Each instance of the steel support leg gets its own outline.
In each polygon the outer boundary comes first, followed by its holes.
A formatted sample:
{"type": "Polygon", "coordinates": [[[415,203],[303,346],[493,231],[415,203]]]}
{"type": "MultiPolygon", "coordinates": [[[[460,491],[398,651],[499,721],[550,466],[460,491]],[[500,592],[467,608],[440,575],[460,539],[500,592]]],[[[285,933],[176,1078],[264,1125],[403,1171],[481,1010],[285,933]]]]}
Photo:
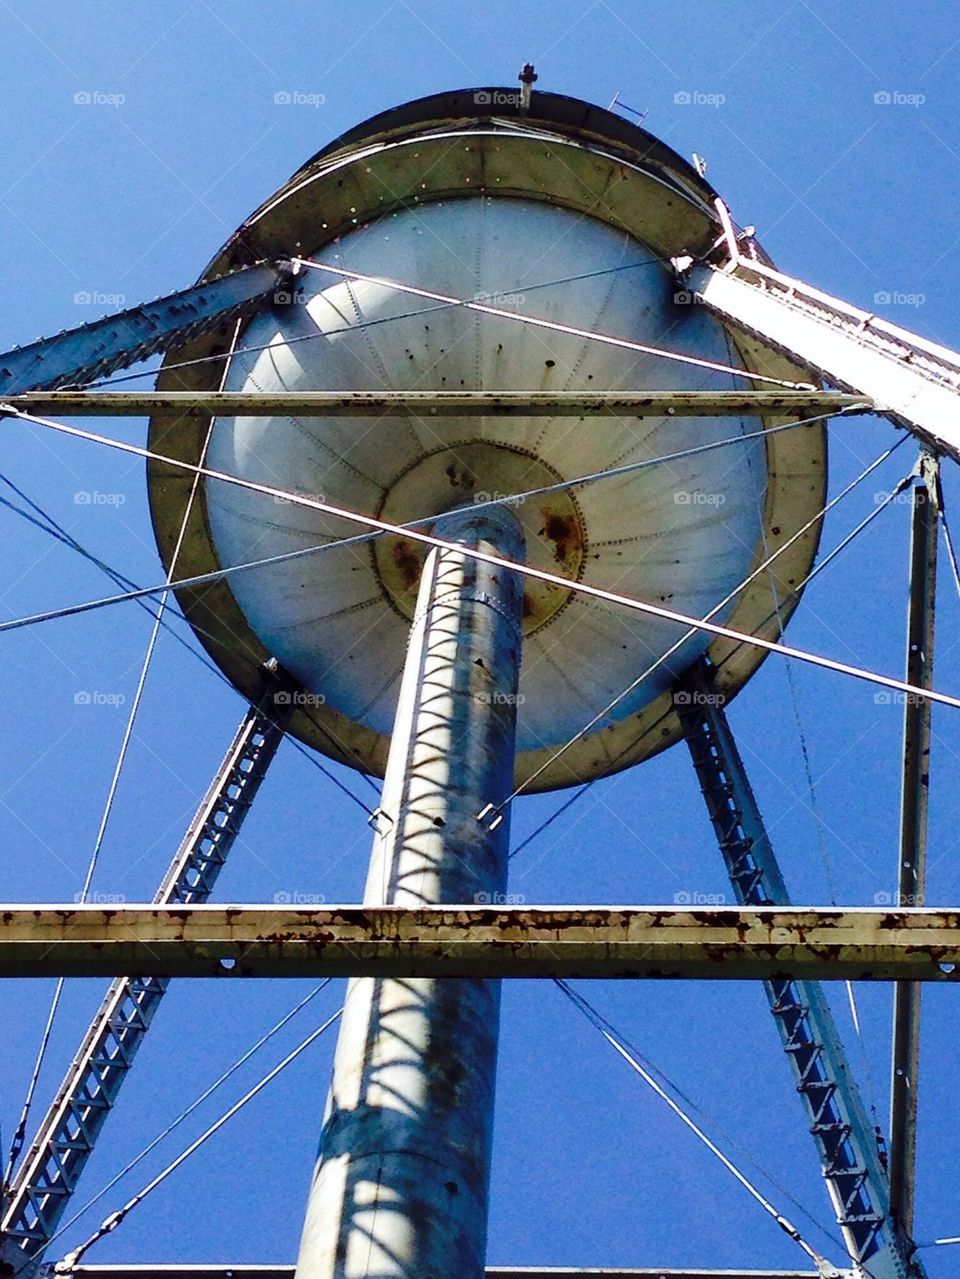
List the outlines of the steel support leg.
{"type": "MultiPolygon", "coordinates": [[[[890,1208],[894,1219],[907,1235],[913,1228],[921,989],[920,983],[900,982],[894,987],[890,1151],[890,1208]]],[[[932,687],[938,519],[938,468],[936,459],[924,452],[920,460],[918,481],[913,490],[906,666],[906,679],[920,687],[932,687]]],[[[898,900],[902,906],[924,906],[931,729],[931,705],[925,699],[906,697],[904,709],[903,752],[898,900]]]]}
{"type": "MultiPolygon", "coordinates": [[[[11,1180],[0,1225],[0,1266],[6,1262],[15,1274],[38,1262],[60,1221],[169,982],[166,977],[126,977],[114,979],[94,1017],[20,1168],[11,1180]]],[[[157,903],[199,904],[207,900],[264,775],[277,750],[292,708],[289,700],[275,695],[286,686],[269,670],[260,704],[249,709],[154,898],[157,903]]]]}
{"type": "MultiPolygon", "coordinates": [[[[829,1006],[817,982],[781,980],[764,983],[767,994],[809,1121],[833,1204],[852,1260],[868,1268],[871,1279],[895,1279],[923,1272],[909,1269],[903,1257],[912,1250],[890,1224],[888,1182],[878,1149],[877,1133],[869,1121],[850,1070],[829,1006]]],[[[716,692],[710,667],[703,662],[678,686],[674,700],[737,900],[743,905],[788,905],[790,898],[723,708],[723,695],[716,692]]]]}
{"type": "Polygon", "coordinates": [[[689,258],[673,261],[680,271],[681,287],[716,314],[802,366],[817,371],[825,381],[854,394],[863,394],[882,414],[907,427],[938,450],[960,460],[960,428],[957,409],[960,398],[960,355],[908,332],[759,263],[740,258],[735,272],[691,263],[689,258]]]}
{"type": "Polygon", "coordinates": [[[265,305],[268,295],[284,288],[292,269],[288,262],[258,264],[64,332],[0,354],[0,397],[27,391],[81,385],[169,349],[265,305]]]}
{"type": "MultiPolygon", "coordinates": [[[[298,1279],[483,1279],[500,984],[487,980],[359,978],[348,987],[333,1076],[296,1270],[298,1279]]],[[[512,786],[522,597],[520,576],[437,548],[426,559],[407,655],[364,900],[365,904],[493,903],[505,887],[508,844],[507,820],[491,829],[477,818],[486,805],[503,800],[512,786]]],[[[443,538],[522,561],[523,533],[511,513],[499,510],[446,517],[435,526],[443,538]]]]}

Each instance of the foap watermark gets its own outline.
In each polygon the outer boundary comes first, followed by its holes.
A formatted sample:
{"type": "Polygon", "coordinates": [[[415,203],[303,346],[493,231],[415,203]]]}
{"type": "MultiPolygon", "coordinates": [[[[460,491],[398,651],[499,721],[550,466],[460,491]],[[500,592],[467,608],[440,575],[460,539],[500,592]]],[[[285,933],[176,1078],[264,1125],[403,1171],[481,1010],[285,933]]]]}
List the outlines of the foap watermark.
{"type": "Polygon", "coordinates": [[[290,691],[286,690],[280,690],[273,694],[274,704],[278,706],[309,707],[320,707],[326,704],[325,695],[301,690],[290,691]]]}
{"type": "Polygon", "coordinates": [[[273,303],[278,306],[291,305],[303,305],[308,299],[308,293],[301,287],[280,289],[275,290],[272,296],[273,303]]]}
{"type": "Polygon", "coordinates": [[[526,701],[525,695],[520,693],[505,693],[497,690],[492,692],[482,691],[475,694],[475,701],[482,705],[509,705],[522,706],[526,701]]]}
{"type": "Polygon", "coordinates": [[[75,105],[119,107],[126,101],[126,94],[114,92],[106,92],[98,90],[80,91],[73,94],[73,101],[75,105]]]}
{"type": "Polygon", "coordinates": [[[517,309],[525,305],[525,295],[521,292],[502,292],[484,293],[475,293],[471,300],[476,303],[503,309],[517,309]]]}
{"type": "Polygon", "coordinates": [[[524,496],[507,494],[497,491],[480,490],[473,494],[473,501],[477,504],[484,504],[493,502],[507,506],[517,507],[523,505],[526,500],[524,496]]]}
{"type": "Polygon", "coordinates": [[[75,305],[91,305],[113,307],[123,307],[126,302],[126,294],[96,290],[79,290],[73,293],[73,301],[75,305]]]}
{"type": "Polygon", "coordinates": [[[878,106],[906,106],[914,108],[918,108],[926,102],[926,95],[919,92],[906,92],[898,90],[874,92],[873,99],[874,104],[878,106]]]}
{"type": "Polygon", "coordinates": [[[718,108],[725,104],[727,99],[724,94],[716,92],[706,92],[698,90],[685,90],[674,93],[673,100],[675,105],[691,105],[718,108]]]}
{"type": "Polygon", "coordinates": [[[682,906],[694,906],[701,907],[724,906],[727,902],[727,897],[722,893],[707,893],[696,890],[682,890],[675,893],[673,900],[675,905],[682,906]]]}
{"type": "Polygon", "coordinates": [[[526,904],[526,898],[524,894],[493,892],[479,892],[474,895],[474,903],[478,905],[507,906],[522,906],[526,904]]]}
{"type": "Polygon", "coordinates": [[[676,706],[725,706],[726,698],[722,692],[707,692],[700,690],[676,690],[672,695],[672,703],[676,706]]]}
{"type": "Polygon", "coordinates": [[[913,292],[880,290],[875,292],[873,300],[876,306],[906,306],[919,307],[924,305],[927,299],[925,294],[918,292],[913,292]]]}
{"type": "Polygon", "coordinates": [[[922,694],[889,689],[883,689],[873,693],[873,701],[875,705],[888,705],[897,707],[921,705],[926,701],[922,694]]]}
{"type": "Polygon", "coordinates": [[[123,693],[94,690],[77,690],[73,696],[73,703],[77,706],[107,706],[113,708],[118,708],[124,705],[126,701],[126,697],[123,693]]]}
{"type": "Polygon", "coordinates": [[[873,904],[878,907],[889,906],[897,909],[904,908],[922,908],[925,904],[922,894],[903,894],[896,891],[879,891],[873,894],[873,904]]]}
{"type": "Polygon", "coordinates": [[[913,492],[911,488],[906,487],[900,491],[892,490],[887,491],[883,490],[878,491],[873,494],[873,501],[875,506],[894,504],[910,505],[913,501],[913,492]]]}
{"type": "Polygon", "coordinates": [[[328,900],[324,894],[316,893],[308,893],[297,890],[279,891],[274,894],[273,901],[275,905],[312,906],[324,906],[328,900]]]}
{"type": "Polygon", "coordinates": [[[521,94],[517,92],[509,92],[501,90],[493,91],[478,91],[473,94],[474,105],[487,106],[519,106],[521,102],[521,94]]]}
{"type": "Polygon", "coordinates": [[[125,895],[117,893],[108,893],[97,890],[90,890],[85,894],[80,890],[73,895],[73,901],[77,904],[108,906],[120,904],[124,904],[127,900],[125,895]]]}
{"type": "Polygon", "coordinates": [[[674,504],[682,506],[713,506],[720,507],[726,503],[726,494],[721,492],[709,492],[697,490],[678,490],[673,497],[674,504]]]}
{"type": "Polygon", "coordinates": [[[299,505],[297,498],[303,498],[324,503],[326,499],[325,495],[316,493],[299,490],[292,490],[290,495],[275,494],[272,499],[275,504],[282,505],[299,505]]]}
{"type": "Polygon", "coordinates": [[[112,507],[116,508],[126,504],[126,495],[122,493],[80,490],[75,492],[73,500],[76,505],[112,507]]]}
{"type": "Polygon", "coordinates": [[[323,93],[307,92],[295,90],[291,91],[278,91],[273,94],[273,105],[282,105],[305,106],[316,108],[323,106],[326,102],[326,97],[323,93]]]}
{"type": "Polygon", "coordinates": [[[674,291],[673,298],[674,303],[678,305],[696,305],[702,302],[702,295],[685,289],[674,291]]]}

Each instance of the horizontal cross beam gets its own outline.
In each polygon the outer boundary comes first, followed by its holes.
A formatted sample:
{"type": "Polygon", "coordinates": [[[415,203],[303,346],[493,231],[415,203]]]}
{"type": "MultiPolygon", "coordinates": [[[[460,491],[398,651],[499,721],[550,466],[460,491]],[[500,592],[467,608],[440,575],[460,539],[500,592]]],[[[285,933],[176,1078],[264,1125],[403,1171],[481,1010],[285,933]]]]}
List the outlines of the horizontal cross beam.
{"type": "MultiPolygon", "coordinates": [[[[529,1267],[487,1267],[484,1279],[822,1279],[812,1271],[735,1269],[644,1268],[640,1269],[529,1267]]],[[[61,1273],[76,1279],[294,1279],[294,1265],[181,1265],[115,1264],[111,1265],[79,1265],[61,1273]]],[[[851,1272],[835,1271],[837,1279],[851,1272]]]]}
{"type": "Polygon", "coordinates": [[[630,978],[884,980],[960,981],[960,911],[933,909],[886,910],[764,907],[506,907],[479,905],[418,908],[357,906],[260,906],[64,905],[0,906],[0,976],[114,976],[134,972],[145,976],[206,977],[223,974],[252,977],[354,976],[539,977],[630,978]]]}
{"type": "Polygon", "coordinates": [[[147,416],[159,411],[177,411],[185,414],[321,416],[325,417],[421,415],[551,417],[613,416],[618,417],[784,415],[830,414],[859,405],[870,408],[870,400],[838,392],[798,391],[715,391],[599,392],[472,391],[466,392],[404,391],[355,392],[341,391],[278,392],[274,393],[158,391],[152,392],[50,391],[11,395],[2,402],[20,411],[41,415],[80,416],[147,416]]]}

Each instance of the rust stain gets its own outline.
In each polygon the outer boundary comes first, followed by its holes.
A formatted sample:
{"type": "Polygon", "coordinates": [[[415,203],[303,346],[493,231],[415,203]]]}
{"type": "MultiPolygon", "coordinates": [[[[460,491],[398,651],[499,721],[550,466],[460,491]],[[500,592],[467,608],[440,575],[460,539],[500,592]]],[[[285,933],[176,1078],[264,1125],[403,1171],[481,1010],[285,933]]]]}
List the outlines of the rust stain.
{"type": "Polygon", "coordinates": [[[579,545],[577,522],[573,515],[562,515],[554,513],[547,515],[541,534],[548,540],[554,542],[555,546],[554,557],[559,565],[564,565],[571,553],[577,549],[579,545]]]}
{"type": "Polygon", "coordinates": [[[421,567],[419,558],[409,542],[399,539],[392,547],[392,557],[406,589],[412,590],[416,587],[420,577],[421,567]]]}
{"type": "Polygon", "coordinates": [[[453,460],[443,469],[451,488],[464,490],[471,494],[476,487],[476,477],[468,467],[459,465],[453,460]]]}

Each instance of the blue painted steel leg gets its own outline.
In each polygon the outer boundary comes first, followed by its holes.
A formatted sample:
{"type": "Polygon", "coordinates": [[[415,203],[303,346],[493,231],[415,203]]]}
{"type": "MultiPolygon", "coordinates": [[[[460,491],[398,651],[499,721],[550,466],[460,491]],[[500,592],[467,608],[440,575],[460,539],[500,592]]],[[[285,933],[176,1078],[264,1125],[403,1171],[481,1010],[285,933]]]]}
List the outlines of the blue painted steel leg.
{"type": "MultiPolygon", "coordinates": [[[[889,1186],[874,1126],[870,1124],[853,1077],[830,1009],[818,982],[784,980],[764,984],[820,1157],[823,1173],[851,1259],[873,1279],[912,1279],[923,1275],[918,1263],[906,1264],[913,1245],[895,1232],[889,1216],[889,1186]]],[[[716,691],[710,666],[702,662],[678,685],[673,698],[737,900],[743,905],[788,905],[789,895],[723,708],[723,695],[716,691]]]]}
{"type": "Polygon", "coordinates": [[[259,264],[118,313],[62,333],[0,354],[0,397],[32,390],[49,390],[87,383],[185,342],[226,321],[257,309],[269,295],[286,289],[293,267],[287,262],[259,264]]]}
{"type": "MultiPolygon", "coordinates": [[[[107,1117],[128,1074],[134,1058],[169,983],[167,978],[127,978],[113,981],[25,1158],[9,1185],[0,1232],[0,1264],[10,1265],[15,1273],[31,1272],[56,1230],[107,1117]]],[[[207,900],[267,769],[283,737],[293,704],[275,695],[286,687],[270,672],[260,704],[248,711],[155,897],[156,902],[202,903],[207,900]]]]}

